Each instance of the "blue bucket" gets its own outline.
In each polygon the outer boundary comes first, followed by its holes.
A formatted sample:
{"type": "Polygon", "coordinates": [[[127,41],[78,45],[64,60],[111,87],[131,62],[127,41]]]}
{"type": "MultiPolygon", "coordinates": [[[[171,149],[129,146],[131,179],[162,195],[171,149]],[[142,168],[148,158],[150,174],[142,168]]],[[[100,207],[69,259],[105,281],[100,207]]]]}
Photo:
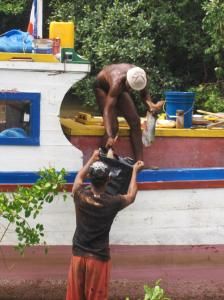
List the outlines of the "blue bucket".
{"type": "Polygon", "coordinates": [[[166,93],[165,91],[166,109],[166,113],[167,119],[174,120],[176,120],[176,111],[179,110],[183,110],[184,112],[184,128],[190,128],[192,125],[192,115],[195,97],[195,93],[191,92],[183,92],[171,91],[167,91],[166,93]]]}

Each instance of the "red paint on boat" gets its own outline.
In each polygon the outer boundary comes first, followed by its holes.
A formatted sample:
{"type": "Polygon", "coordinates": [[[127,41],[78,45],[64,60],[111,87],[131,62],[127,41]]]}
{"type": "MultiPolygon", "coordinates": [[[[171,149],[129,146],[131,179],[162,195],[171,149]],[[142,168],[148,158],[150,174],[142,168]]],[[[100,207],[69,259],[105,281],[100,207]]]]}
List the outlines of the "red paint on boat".
{"type": "MultiPolygon", "coordinates": [[[[195,168],[218,167],[224,167],[224,158],[223,154],[224,144],[224,138],[180,137],[156,137],[155,141],[150,148],[144,148],[144,160],[146,168],[150,168],[152,166],[157,166],[160,168],[195,168]]],[[[83,151],[84,161],[88,159],[92,153],[92,151],[100,146],[103,138],[99,136],[70,136],[70,142],[82,151],[83,151]]],[[[134,157],[133,156],[129,137],[120,137],[115,146],[115,151],[118,155],[134,157]]]]}
{"type": "MultiPolygon", "coordinates": [[[[138,183],[138,190],[157,190],[176,189],[195,189],[216,188],[223,188],[224,186],[224,180],[196,180],[194,181],[188,180],[184,181],[169,181],[147,182],[142,182],[138,183]]],[[[1,184],[0,187],[0,192],[13,192],[17,189],[18,185],[16,184],[1,184]]],[[[69,183],[64,185],[64,190],[68,191],[66,192],[71,192],[72,188],[72,184],[69,183]]],[[[31,187],[33,185],[29,184],[21,184],[21,186],[27,187],[31,187]]]]}
{"type": "Polygon", "coordinates": [[[188,180],[190,181],[176,181],[168,182],[170,181],[158,182],[148,182],[138,183],[138,189],[141,190],[157,190],[176,189],[196,189],[215,188],[223,188],[224,186],[224,180],[200,180],[192,181],[188,180]]]}
{"type": "MultiPolygon", "coordinates": [[[[173,299],[183,300],[198,299],[219,299],[224,293],[224,245],[184,246],[133,246],[111,245],[112,265],[112,270],[110,286],[110,299],[124,299],[128,294],[132,300],[141,298],[143,294],[143,285],[147,283],[152,284],[159,279],[163,280],[161,284],[173,299]]],[[[21,256],[10,246],[1,246],[0,273],[0,297],[5,296],[5,299],[40,299],[63,299],[65,293],[68,269],[70,261],[71,251],[71,246],[50,246],[48,254],[44,254],[44,247],[34,247],[26,250],[25,255],[21,256]],[[11,298],[6,296],[7,295],[9,290],[11,298]],[[45,292],[44,298],[40,297],[45,292]],[[30,297],[26,298],[28,293],[30,297]]]]}

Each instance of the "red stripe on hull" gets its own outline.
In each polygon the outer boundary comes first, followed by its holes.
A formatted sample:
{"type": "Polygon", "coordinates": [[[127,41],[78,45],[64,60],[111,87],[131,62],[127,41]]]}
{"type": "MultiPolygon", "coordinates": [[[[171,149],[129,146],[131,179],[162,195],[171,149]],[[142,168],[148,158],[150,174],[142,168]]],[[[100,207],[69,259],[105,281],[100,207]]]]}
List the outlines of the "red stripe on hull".
{"type": "Polygon", "coordinates": [[[202,180],[200,181],[181,181],[165,182],[167,181],[161,182],[147,182],[139,183],[138,186],[139,190],[156,190],[175,189],[196,189],[215,188],[224,188],[224,180],[202,180]]]}
{"type": "MultiPolygon", "coordinates": [[[[14,192],[17,188],[19,186],[27,187],[31,187],[33,185],[31,184],[0,184],[0,192],[14,192]]],[[[72,184],[66,184],[63,186],[63,190],[68,191],[66,192],[71,192],[72,190],[72,184]]]]}
{"type": "MultiPolygon", "coordinates": [[[[151,284],[158,279],[162,279],[161,285],[165,288],[171,298],[180,300],[201,299],[223,299],[224,291],[224,245],[204,246],[111,246],[112,262],[112,270],[110,288],[110,299],[124,299],[128,294],[132,300],[139,298],[143,298],[143,284],[147,283],[151,284]]],[[[64,295],[71,252],[71,246],[53,246],[49,247],[49,253],[45,256],[43,248],[37,247],[27,250],[24,257],[20,256],[10,246],[2,246],[0,265],[0,299],[31,299],[63,299],[64,295]],[[9,297],[7,298],[7,291],[11,291],[9,297]],[[41,298],[41,293],[45,293],[45,297],[41,298]]]]}
{"type": "MultiPolygon", "coordinates": [[[[183,137],[185,138],[177,137],[156,137],[155,141],[150,148],[144,148],[144,160],[146,168],[150,168],[152,166],[157,166],[160,168],[196,168],[219,167],[224,167],[224,158],[223,154],[224,144],[224,138],[211,138],[183,137]]],[[[88,136],[89,137],[81,136],[71,136],[70,139],[71,143],[73,144],[83,152],[85,162],[88,159],[94,150],[100,146],[102,141],[102,137],[88,136]]],[[[129,156],[133,157],[133,153],[131,149],[130,139],[127,137],[120,137],[115,146],[115,150],[118,155],[125,156],[129,156]]]]}
{"type": "MultiPolygon", "coordinates": [[[[166,182],[168,181],[160,182],[146,182],[138,183],[138,189],[141,190],[156,190],[177,189],[195,189],[216,188],[224,188],[224,180],[202,180],[200,181],[178,181],[166,182]]],[[[1,184],[0,187],[0,192],[13,192],[17,189],[17,185],[15,184],[1,184]]],[[[71,192],[72,188],[72,184],[67,184],[63,187],[67,192],[71,192]]],[[[22,186],[28,187],[32,186],[29,184],[22,184],[22,186]]]]}
{"type": "MultiPolygon", "coordinates": [[[[18,185],[16,184],[1,184],[0,187],[0,192],[13,192],[17,189],[18,185]]],[[[28,187],[32,186],[29,184],[21,184],[21,186],[28,187]]]]}

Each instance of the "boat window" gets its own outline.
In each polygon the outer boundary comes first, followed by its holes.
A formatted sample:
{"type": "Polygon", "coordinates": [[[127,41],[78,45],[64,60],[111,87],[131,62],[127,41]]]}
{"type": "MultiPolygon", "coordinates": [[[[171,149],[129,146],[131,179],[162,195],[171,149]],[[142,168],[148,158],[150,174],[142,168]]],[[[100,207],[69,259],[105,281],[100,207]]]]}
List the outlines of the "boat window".
{"type": "Polygon", "coordinates": [[[40,93],[32,93],[4,92],[0,92],[0,145],[39,145],[40,125],[40,93]]]}

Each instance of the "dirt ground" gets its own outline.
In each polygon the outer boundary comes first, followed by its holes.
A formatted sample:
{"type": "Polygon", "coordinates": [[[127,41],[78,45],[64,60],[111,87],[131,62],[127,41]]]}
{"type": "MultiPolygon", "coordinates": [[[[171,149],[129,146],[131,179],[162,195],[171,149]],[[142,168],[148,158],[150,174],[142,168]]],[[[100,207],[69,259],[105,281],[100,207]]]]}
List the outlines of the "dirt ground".
{"type": "MultiPolygon", "coordinates": [[[[0,300],[64,300],[66,292],[66,282],[61,280],[55,281],[39,281],[31,282],[33,281],[18,281],[14,282],[0,281],[0,300]]],[[[173,300],[223,300],[224,298],[223,290],[219,289],[217,285],[214,282],[214,289],[209,289],[203,284],[196,286],[190,288],[190,287],[186,281],[185,286],[178,286],[178,281],[175,288],[175,285],[172,286],[172,289],[163,285],[164,289],[167,291],[167,295],[173,300]]],[[[140,282],[116,281],[111,281],[110,286],[110,296],[108,300],[125,300],[126,297],[129,296],[130,300],[144,300],[143,290],[144,282],[140,282]]]]}

